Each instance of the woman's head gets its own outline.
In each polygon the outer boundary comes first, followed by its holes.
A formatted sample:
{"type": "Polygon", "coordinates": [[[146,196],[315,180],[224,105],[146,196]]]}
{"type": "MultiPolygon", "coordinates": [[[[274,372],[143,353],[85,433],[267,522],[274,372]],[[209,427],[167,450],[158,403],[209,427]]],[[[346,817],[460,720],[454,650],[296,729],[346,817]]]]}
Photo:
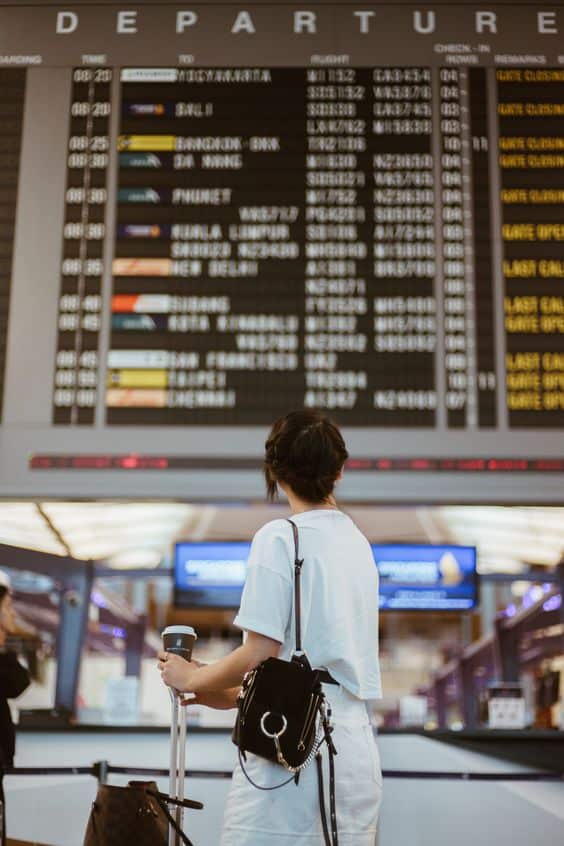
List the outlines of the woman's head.
{"type": "Polygon", "coordinates": [[[15,613],[12,602],[12,597],[8,588],[4,585],[0,585],[0,636],[4,636],[13,632],[16,624],[15,613]]]}
{"type": "Polygon", "coordinates": [[[320,412],[311,410],[292,412],[276,421],[266,441],[264,467],[268,498],[274,500],[278,483],[289,486],[298,497],[306,502],[317,503],[325,502],[330,496],[348,455],[342,435],[336,425],[320,412]]]}

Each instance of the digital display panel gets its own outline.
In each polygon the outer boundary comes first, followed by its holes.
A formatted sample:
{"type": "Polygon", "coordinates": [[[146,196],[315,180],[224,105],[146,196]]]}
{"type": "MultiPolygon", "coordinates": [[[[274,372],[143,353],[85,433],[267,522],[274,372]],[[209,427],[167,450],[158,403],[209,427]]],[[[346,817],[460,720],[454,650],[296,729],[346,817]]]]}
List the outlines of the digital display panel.
{"type": "MultiPolygon", "coordinates": [[[[379,605],[382,610],[396,610],[461,611],[473,609],[477,602],[476,551],[475,547],[419,545],[384,545],[372,544],[372,550],[380,578],[379,589],[379,605]]],[[[174,602],[177,607],[194,607],[235,609],[239,607],[245,579],[250,543],[240,542],[183,542],[175,545],[174,571],[174,602]]]]}
{"type": "Polygon", "coordinates": [[[310,10],[256,2],[243,10],[214,1],[194,11],[147,2],[134,9],[77,2],[71,11],[43,1],[23,6],[0,0],[0,428],[0,496],[153,496],[210,499],[263,497],[260,458],[268,425],[292,408],[326,410],[343,428],[351,459],[338,492],[345,501],[562,502],[564,410],[564,158],[564,56],[558,44],[564,13],[534,5],[478,7],[464,2],[421,8],[403,0],[367,9],[321,1],[310,10]]]}
{"type": "Polygon", "coordinates": [[[448,429],[496,427],[498,419],[492,257],[489,100],[497,103],[505,350],[505,401],[509,427],[564,425],[561,354],[564,265],[560,259],[562,196],[561,125],[564,121],[564,69],[496,69],[489,84],[485,68],[406,66],[364,68],[125,68],[119,72],[119,88],[112,98],[112,69],[76,69],[73,75],[62,286],[53,422],[93,424],[100,374],[105,372],[104,405],[107,425],[264,424],[293,407],[314,407],[334,411],[343,425],[434,428],[443,414],[448,429]],[[105,208],[112,204],[114,217],[109,346],[104,366],[99,368],[105,208]],[[105,188],[110,148],[116,153],[117,182],[112,193],[105,188]],[[117,138],[109,139],[109,118],[117,107],[117,138]]]}
{"type": "Polygon", "coordinates": [[[189,543],[175,544],[174,573],[174,602],[177,607],[194,607],[234,609],[239,607],[241,594],[245,579],[247,561],[250,549],[250,543],[240,542],[217,542],[189,543]]]}
{"type": "Polygon", "coordinates": [[[2,416],[4,378],[6,363],[6,352],[12,273],[13,243],[15,224],[19,167],[22,132],[22,121],[25,92],[26,70],[0,69],[0,258],[0,421],[2,416]]]}
{"type": "Polygon", "coordinates": [[[373,544],[372,549],[380,577],[379,592],[379,605],[381,610],[397,610],[460,611],[473,609],[477,603],[476,549],[471,547],[444,545],[383,545],[373,544]]]}

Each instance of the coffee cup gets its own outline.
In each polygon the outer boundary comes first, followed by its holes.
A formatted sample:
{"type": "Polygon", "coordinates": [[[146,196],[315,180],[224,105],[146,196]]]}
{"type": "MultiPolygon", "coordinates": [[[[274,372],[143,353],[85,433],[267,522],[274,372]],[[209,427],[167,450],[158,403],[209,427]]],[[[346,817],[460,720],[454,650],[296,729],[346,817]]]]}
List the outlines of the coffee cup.
{"type": "Polygon", "coordinates": [[[163,648],[167,652],[179,655],[186,660],[190,662],[194,644],[197,638],[197,634],[193,628],[189,626],[179,625],[173,625],[166,628],[162,633],[163,648]]]}

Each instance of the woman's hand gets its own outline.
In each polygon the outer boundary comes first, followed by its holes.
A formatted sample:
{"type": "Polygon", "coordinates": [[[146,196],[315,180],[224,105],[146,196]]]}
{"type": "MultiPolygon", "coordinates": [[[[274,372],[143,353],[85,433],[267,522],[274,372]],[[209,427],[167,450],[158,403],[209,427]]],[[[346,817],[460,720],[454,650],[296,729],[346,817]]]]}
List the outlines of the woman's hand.
{"type": "Polygon", "coordinates": [[[193,692],[193,686],[196,674],[201,665],[195,661],[187,661],[180,656],[173,653],[161,652],[158,655],[159,660],[158,667],[161,673],[162,680],[166,685],[171,687],[180,692],[187,693],[193,692]]]}
{"type": "MultiPolygon", "coordinates": [[[[159,660],[158,666],[164,683],[182,693],[192,693],[192,683],[195,672],[206,664],[196,661],[189,662],[179,656],[172,653],[162,652],[158,654],[159,660]]],[[[240,687],[236,687],[215,691],[210,691],[194,694],[190,697],[182,698],[180,703],[184,706],[195,705],[202,705],[216,709],[230,709],[236,707],[236,702],[240,687]]]]}
{"type": "Polygon", "coordinates": [[[248,630],[246,642],[226,656],[211,664],[199,667],[197,662],[188,662],[173,653],[160,652],[158,665],[164,683],[180,692],[202,694],[234,689],[241,686],[245,673],[253,669],[266,658],[278,656],[281,646],[280,642],[248,630]]]}

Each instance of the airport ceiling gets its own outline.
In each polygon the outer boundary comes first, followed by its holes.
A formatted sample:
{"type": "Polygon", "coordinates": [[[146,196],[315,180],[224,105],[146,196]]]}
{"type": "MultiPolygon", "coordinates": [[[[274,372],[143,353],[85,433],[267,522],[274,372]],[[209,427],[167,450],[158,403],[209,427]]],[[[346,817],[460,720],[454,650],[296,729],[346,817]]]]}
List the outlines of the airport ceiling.
{"type": "MultiPolygon", "coordinates": [[[[264,523],[271,519],[288,515],[284,506],[250,505],[197,505],[178,502],[66,502],[54,501],[26,502],[0,502],[0,543],[87,559],[102,560],[115,568],[150,567],[169,564],[174,542],[178,540],[247,540],[264,523]]],[[[479,572],[504,572],[517,574],[532,565],[553,566],[564,556],[564,508],[481,506],[410,507],[394,508],[361,506],[346,508],[347,512],[372,542],[436,543],[446,542],[478,546],[479,572]]]]}

